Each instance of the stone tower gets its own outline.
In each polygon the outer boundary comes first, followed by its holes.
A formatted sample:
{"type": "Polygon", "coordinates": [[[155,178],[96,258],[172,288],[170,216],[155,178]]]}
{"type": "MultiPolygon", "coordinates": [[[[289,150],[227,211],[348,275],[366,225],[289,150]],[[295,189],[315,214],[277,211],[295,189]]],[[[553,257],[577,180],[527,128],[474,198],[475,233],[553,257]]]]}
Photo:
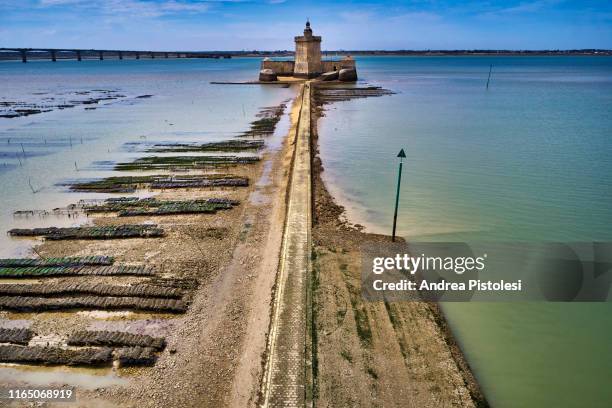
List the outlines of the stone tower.
{"type": "Polygon", "coordinates": [[[313,36],[309,21],[307,21],[303,36],[295,36],[295,43],[296,47],[295,52],[295,57],[294,76],[298,77],[309,78],[317,77],[322,73],[321,50],[321,36],[313,36]]]}

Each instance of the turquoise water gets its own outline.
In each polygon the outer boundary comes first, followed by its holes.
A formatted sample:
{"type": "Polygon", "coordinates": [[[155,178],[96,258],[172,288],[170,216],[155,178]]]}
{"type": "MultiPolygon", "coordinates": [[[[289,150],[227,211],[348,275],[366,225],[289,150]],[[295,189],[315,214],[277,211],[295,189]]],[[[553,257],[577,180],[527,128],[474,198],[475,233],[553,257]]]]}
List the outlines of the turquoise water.
{"type": "MultiPolygon", "coordinates": [[[[406,149],[398,225],[399,233],[412,241],[612,241],[612,57],[370,57],[357,60],[362,81],[392,89],[396,95],[332,104],[319,124],[320,148],[325,168],[324,176],[333,193],[347,206],[349,217],[374,231],[390,233],[397,168],[396,154],[402,148],[406,149]],[[489,65],[493,65],[490,89],[485,90],[489,65]]],[[[447,317],[490,403],[495,407],[608,407],[612,398],[612,341],[612,308],[609,303],[591,304],[509,303],[444,304],[447,317]]]]}
{"type": "Polygon", "coordinates": [[[248,129],[260,107],[276,105],[295,95],[293,88],[213,85],[209,81],[239,81],[255,79],[260,62],[255,59],[236,58],[229,60],[184,59],[129,60],[34,62],[23,64],[19,62],[0,62],[0,101],[21,101],[39,103],[50,96],[66,102],[75,99],[75,93],[99,89],[112,90],[124,96],[119,99],[12,119],[0,119],[0,257],[28,253],[32,240],[15,240],[4,234],[9,228],[36,226],[65,226],[83,223],[83,219],[50,216],[44,217],[17,218],[12,215],[15,210],[37,209],[47,210],[68,205],[84,198],[105,198],[104,194],[83,194],[69,193],[56,184],[75,179],[85,179],[122,174],[93,165],[98,161],[114,161],[134,158],[144,155],[126,147],[126,143],[150,143],[162,141],[209,141],[226,139],[248,129]],[[136,98],[141,95],[154,95],[150,98],[136,98]],[[94,106],[96,110],[84,110],[94,106]]]}

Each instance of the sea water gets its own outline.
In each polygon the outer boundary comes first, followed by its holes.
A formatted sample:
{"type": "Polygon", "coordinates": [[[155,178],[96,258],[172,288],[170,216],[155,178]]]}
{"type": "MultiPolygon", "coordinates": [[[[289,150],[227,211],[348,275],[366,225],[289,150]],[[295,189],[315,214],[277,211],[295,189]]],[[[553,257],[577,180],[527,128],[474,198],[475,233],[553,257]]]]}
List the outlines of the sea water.
{"type": "Polygon", "coordinates": [[[234,58],[230,59],[168,59],[61,61],[4,62],[0,62],[0,101],[32,103],[38,105],[50,104],[46,98],[54,98],[56,104],[84,97],[78,93],[108,91],[122,96],[113,100],[16,118],[0,118],[0,257],[29,254],[33,239],[13,239],[6,235],[7,229],[20,227],[80,225],[85,221],[82,217],[46,216],[15,217],[13,212],[21,210],[47,210],[64,207],[81,199],[105,198],[110,195],[70,193],[61,184],[72,180],[136,174],[132,172],[112,172],[112,163],[119,161],[128,161],[144,155],[141,146],[158,142],[205,142],[229,139],[248,129],[261,107],[276,105],[294,96],[296,90],[277,86],[217,85],[212,81],[244,81],[256,79],[259,63],[258,59],[234,58]],[[152,97],[137,98],[144,95],[152,97]]]}
{"type": "MultiPolygon", "coordinates": [[[[331,191],[346,207],[350,220],[366,225],[371,232],[391,233],[398,166],[397,152],[403,147],[408,157],[404,160],[398,226],[399,234],[413,241],[612,241],[612,57],[469,57],[360,57],[357,62],[361,82],[391,89],[395,95],[329,104],[324,118],[319,121],[319,139],[325,180],[331,191]]],[[[444,312],[489,402],[495,407],[606,407],[612,399],[612,307],[610,303],[463,303],[443,304],[444,312]]]]}

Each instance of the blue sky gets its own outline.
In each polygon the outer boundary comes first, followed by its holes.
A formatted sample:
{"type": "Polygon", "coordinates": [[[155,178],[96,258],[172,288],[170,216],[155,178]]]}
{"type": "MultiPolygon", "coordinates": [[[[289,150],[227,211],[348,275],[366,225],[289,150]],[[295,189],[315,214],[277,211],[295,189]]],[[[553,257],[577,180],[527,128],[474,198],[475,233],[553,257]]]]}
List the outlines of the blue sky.
{"type": "Polygon", "coordinates": [[[395,1],[361,1],[329,0],[325,1],[257,0],[202,1],[194,0],[0,0],[0,46],[100,48],[168,50],[212,50],[293,49],[292,37],[302,30],[306,17],[310,17],[315,33],[323,36],[323,49],[464,49],[487,48],[528,49],[612,48],[612,1],[538,0],[510,1],[478,1],[466,2],[437,0],[395,1]]]}

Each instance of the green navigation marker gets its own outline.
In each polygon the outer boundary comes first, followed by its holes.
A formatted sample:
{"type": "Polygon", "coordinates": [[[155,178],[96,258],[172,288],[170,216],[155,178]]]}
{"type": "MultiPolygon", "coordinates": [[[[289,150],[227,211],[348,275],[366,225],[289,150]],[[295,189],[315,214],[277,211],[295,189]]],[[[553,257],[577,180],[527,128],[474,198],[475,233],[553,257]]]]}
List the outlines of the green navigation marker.
{"type": "Polygon", "coordinates": [[[406,156],[403,147],[398,154],[397,157],[401,158],[400,159],[398,178],[396,195],[394,215],[393,224],[392,237],[392,241],[395,242],[396,231],[397,215],[398,211],[399,199],[401,179],[403,162],[403,160],[406,156]]]}

